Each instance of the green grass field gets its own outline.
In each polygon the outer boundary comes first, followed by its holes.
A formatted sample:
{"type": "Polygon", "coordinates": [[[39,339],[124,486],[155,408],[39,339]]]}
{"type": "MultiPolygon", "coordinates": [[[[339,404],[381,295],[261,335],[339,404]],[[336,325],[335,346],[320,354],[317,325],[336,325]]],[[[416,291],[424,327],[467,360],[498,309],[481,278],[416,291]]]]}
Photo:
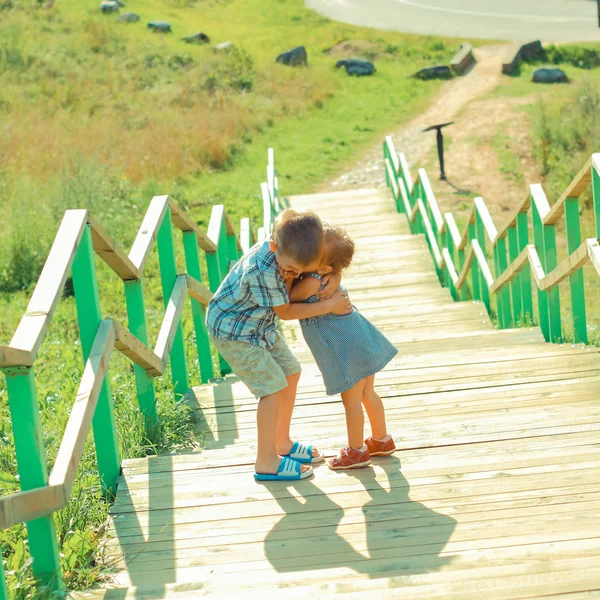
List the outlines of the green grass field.
{"type": "MultiPolygon", "coordinates": [[[[424,107],[440,85],[408,78],[414,71],[438,61],[447,62],[458,46],[456,41],[384,32],[333,23],[303,8],[303,0],[130,0],[125,10],[139,13],[140,23],[117,24],[115,15],[101,15],[98,2],[7,0],[0,2],[0,207],[2,211],[0,259],[0,338],[7,344],[23,312],[65,209],[87,207],[123,247],[129,249],[152,195],[168,193],[186,207],[202,228],[206,226],[212,204],[223,202],[235,221],[249,215],[257,226],[262,211],[258,185],[265,179],[267,147],[274,146],[283,195],[311,191],[347,161],[424,107]],[[336,59],[328,51],[342,40],[361,40],[362,56],[374,59],[377,70],[375,77],[354,78],[334,69],[336,59]],[[293,69],[273,62],[278,54],[302,43],[308,49],[309,67],[293,69]],[[199,31],[209,34],[212,42],[205,46],[187,45],[179,38],[199,31]],[[169,20],[174,32],[163,35],[150,32],[145,23],[157,19],[169,20]],[[227,54],[215,54],[213,45],[232,40],[238,49],[227,54]]],[[[36,380],[48,465],[52,466],[83,368],[73,297],[62,298],[36,362],[36,380]]],[[[65,583],[71,589],[84,589],[103,576],[95,554],[108,508],[100,494],[92,441],[88,442],[69,506],[56,515],[65,583]]],[[[145,435],[135,402],[134,384],[129,361],[115,355],[110,366],[122,457],[135,457],[198,444],[185,406],[173,402],[168,373],[157,381],[161,430],[145,435]]],[[[24,526],[0,532],[0,541],[12,600],[43,596],[33,590],[24,526]]],[[[0,378],[0,494],[20,489],[4,380],[0,378]]],[[[103,264],[97,263],[103,315],[127,321],[122,285],[103,264]]],[[[155,340],[163,314],[157,256],[153,254],[146,268],[146,300],[150,339],[155,340]]],[[[183,318],[192,383],[199,383],[189,312],[183,318]]]]}

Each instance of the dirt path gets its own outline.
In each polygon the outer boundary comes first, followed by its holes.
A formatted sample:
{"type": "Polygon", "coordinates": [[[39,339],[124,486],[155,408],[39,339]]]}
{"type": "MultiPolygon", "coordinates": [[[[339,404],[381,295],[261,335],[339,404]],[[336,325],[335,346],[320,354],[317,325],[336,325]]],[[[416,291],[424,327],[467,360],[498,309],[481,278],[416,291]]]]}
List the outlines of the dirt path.
{"type": "MultiPolygon", "coordinates": [[[[443,85],[437,100],[424,112],[397,131],[391,132],[397,149],[405,153],[410,166],[420,165],[435,142],[435,133],[422,133],[423,129],[433,124],[449,121],[470,102],[487,94],[499,84],[501,77],[502,56],[506,46],[488,46],[474,51],[478,63],[467,76],[457,78],[443,85]]],[[[375,188],[385,186],[381,145],[380,142],[355,164],[347,166],[342,174],[321,186],[321,191],[329,191],[366,188],[375,188]]]]}

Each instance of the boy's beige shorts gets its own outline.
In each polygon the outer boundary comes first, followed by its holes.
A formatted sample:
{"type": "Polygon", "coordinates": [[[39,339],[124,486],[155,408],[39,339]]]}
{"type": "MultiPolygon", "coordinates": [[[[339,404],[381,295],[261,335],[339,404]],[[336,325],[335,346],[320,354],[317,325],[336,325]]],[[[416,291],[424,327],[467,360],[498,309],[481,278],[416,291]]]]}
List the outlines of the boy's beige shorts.
{"type": "Polygon", "coordinates": [[[275,344],[270,348],[266,348],[241,341],[217,339],[211,336],[211,340],[221,355],[229,364],[234,372],[258,399],[285,389],[288,385],[286,377],[301,372],[301,365],[290,349],[281,334],[277,332],[275,344]]]}

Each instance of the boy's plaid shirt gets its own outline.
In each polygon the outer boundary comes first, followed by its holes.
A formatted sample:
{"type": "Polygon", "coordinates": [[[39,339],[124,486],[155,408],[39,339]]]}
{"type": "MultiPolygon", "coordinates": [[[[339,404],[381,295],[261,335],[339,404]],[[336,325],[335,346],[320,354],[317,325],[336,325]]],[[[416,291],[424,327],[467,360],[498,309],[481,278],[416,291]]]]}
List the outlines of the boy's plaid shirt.
{"type": "Polygon", "coordinates": [[[279,273],[275,255],[269,248],[269,240],[254,245],[248,253],[238,261],[223,281],[209,303],[206,320],[208,332],[213,336],[220,339],[242,341],[264,347],[273,347],[277,331],[276,315],[272,307],[289,304],[289,295],[285,284],[279,273]]]}

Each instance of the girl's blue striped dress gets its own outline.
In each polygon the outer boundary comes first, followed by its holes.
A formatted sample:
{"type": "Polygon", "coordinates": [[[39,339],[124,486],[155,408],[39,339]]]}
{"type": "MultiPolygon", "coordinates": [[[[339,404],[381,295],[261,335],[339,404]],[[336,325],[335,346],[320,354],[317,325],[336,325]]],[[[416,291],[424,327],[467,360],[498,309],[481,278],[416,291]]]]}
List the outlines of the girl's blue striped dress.
{"type": "MultiPolygon", "coordinates": [[[[345,315],[328,314],[300,320],[303,336],[312,353],[324,380],[327,395],[339,394],[355,386],[359,381],[382,370],[398,352],[388,339],[354,307],[352,313],[345,315]]],[[[318,296],[313,295],[304,302],[318,302],[318,296]]],[[[315,273],[304,274],[322,281],[322,277],[315,273]]]]}

